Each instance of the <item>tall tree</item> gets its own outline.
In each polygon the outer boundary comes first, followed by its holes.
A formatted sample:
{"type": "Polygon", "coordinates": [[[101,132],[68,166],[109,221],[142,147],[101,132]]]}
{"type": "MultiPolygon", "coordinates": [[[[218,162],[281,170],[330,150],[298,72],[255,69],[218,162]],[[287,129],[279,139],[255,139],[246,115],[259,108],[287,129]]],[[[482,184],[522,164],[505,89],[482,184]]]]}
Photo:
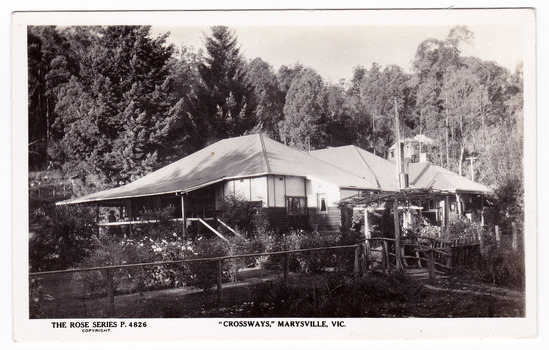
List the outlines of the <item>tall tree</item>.
{"type": "Polygon", "coordinates": [[[441,166],[450,166],[450,117],[448,109],[448,100],[441,95],[447,81],[447,73],[462,64],[460,54],[460,46],[472,39],[473,35],[465,26],[457,26],[451,29],[445,40],[429,39],[422,42],[417,49],[413,65],[416,76],[417,88],[417,94],[416,105],[420,115],[420,119],[425,121],[426,134],[437,141],[439,148],[439,160],[441,166]]]}
{"type": "Polygon", "coordinates": [[[159,164],[166,164],[183,157],[195,151],[200,145],[196,144],[197,140],[191,137],[196,134],[196,125],[193,119],[189,117],[197,90],[201,83],[200,76],[198,71],[199,55],[192,50],[182,46],[177,50],[168,62],[169,74],[166,80],[166,84],[172,88],[168,91],[170,106],[166,116],[164,128],[167,134],[162,147],[158,156],[159,164]]]}
{"type": "Polygon", "coordinates": [[[253,90],[246,77],[245,66],[235,34],[228,27],[220,26],[211,27],[211,35],[205,38],[204,42],[206,49],[206,54],[200,58],[198,65],[198,70],[201,80],[201,84],[197,89],[191,102],[189,115],[195,128],[197,146],[203,146],[201,140],[207,140],[206,144],[230,136],[241,135],[256,126],[256,120],[254,116],[255,104],[253,90]]]}
{"type": "Polygon", "coordinates": [[[324,147],[326,143],[325,106],[325,87],[322,78],[313,69],[307,68],[300,71],[293,79],[287,94],[284,109],[284,120],[279,123],[280,133],[281,139],[286,143],[297,148],[306,150],[324,147]]]}
{"type": "Polygon", "coordinates": [[[247,64],[247,77],[250,84],[253,88],[254,93],[257,104],[254,112],[257,120],[257,123],[254,131],[266,133],[269,137],[279,139],[278,127],[278,123],[282,120],[283,114],[284,101],[285,93],[279,89],[278,80],[271,65],[260,58],[256,58],[247,64]]]}
{"type": "Polygon", "coordinates": [[[29,99],[28,103],[29,119],[29,165],[31,169],[39,169],[45,167],[50,159],[47,155],[51,140],[52,127],[57,117],[55,113],[55,105],[57,101],[57,94],[59,87],[70,79],[71,75],[76,73],[77,67],[66,39],[52,26],[29,26],[27,34],[28,56],[28,92],[29,99]]]}
{"type": "Polygon", "coordinates": [[[280,91],[285,95],[286,95],[293,81],[297,74],[301,72],[305,68],[300,63],[296,63],[290,66],[282,65],[277,72],[277,79],[280,91]]]}
{"type": "Polygon", "coordinates": [[[328,85],[325,90],[325,101],[326,105],[325,110],[326,136],[326,146],[339,146],[354,144],[357,136],[360,131],[357,124],[353,118],[346,102],[347,97],[343,81],[338,84],[328,85]]]}
{"type": "Polygon", "coordinates": [[[359,86],[360,102],[366,112],[369,119],[369,148],[376,154],[384,155],[386,151],[394,141],[394,123],[395,109],[394,99],[397,99],[398,112],[401,123],[401,127],[407,129],[412,129],[414,126],[413,102],[415,97],[415,91],[409,84],[410,76],[403,71],[400,67],[393,65],[386,67],[382,70],[378,64],[374,63],[370,69],[363,75],[359,86]]]}
{"type": "Polygon", "coordinates": [[[128,182],[149,172],[153,167],[167,135],[166,116],[171,105],[169,72],[167,64],[174,48],[165,45],[165,35],[154,39],[150,37],[150,26],[116,26],[107,27],[68,28],[66,34],[79,56],[80,68],[79,73],[60,89],[56,110],[60,117],[59,124],[63,134],[60,144],[60,154],[68,171],[84,180],[90,172],[98,177],[97,182],[106,186],[128,182]]]}

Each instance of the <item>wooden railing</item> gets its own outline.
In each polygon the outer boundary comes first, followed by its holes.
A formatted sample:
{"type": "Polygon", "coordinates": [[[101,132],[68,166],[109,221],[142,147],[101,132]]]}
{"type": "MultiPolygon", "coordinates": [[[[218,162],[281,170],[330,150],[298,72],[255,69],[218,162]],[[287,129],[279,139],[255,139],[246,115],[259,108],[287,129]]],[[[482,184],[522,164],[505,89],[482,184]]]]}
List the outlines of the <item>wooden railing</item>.
{"type": "Polygon", "coordinates": [[[38,277],[59,274],[70,274],[95,271],[105,271],[108,306],[108,315],[113,317],[115,308],[115,302],[114,298],[115,294],[114,278],[113,271],[121,269],[137,268],[182,264],[215,262],[217,265],[217,298],[220,303],[223,299],[223,261],[234,259],[282,255],[283,257],[283,280],[286,284],[289,279],[290,256],[293,254],[312,252],[346,249],[354,249],[354,257],[353,272],[355,277],[359,278],[364,271],[360,259],[363,242],[356,244],[292,250],[234,255],[227,256],[187,259],[170,261],[128,264],[83,268],[66,270],[62,270],[38,272],[33,272],[29,273],[29,277],[38,277]]]}
{"type": "Polygon", "coordinates": [[[426,262],[429,273],[429,278],[432,280],[436,278],[436,266],[447,269],[451,269],[451,249],[446,245],[450,242],[448,241],[432,237],[421,237],[417,238],[418,242],[409,242],[405,240],[401,240],[400,249],[393,248],[394,252],[391,251],[390,244],[395,245],[395,238],[376,237],[365,239],[364,252],[364,257],[366,269],[373,268],[374,263],[381,264],[382,270],[388,272],[392,266],[398,267],[400,266],[409,267],[407,260],[411,259],[417,262],[420,268],[423,267],[421,262],[426,262]],[[381,260],[376,260],[371,252],[381,252],[381,260]],[[414,255],[406,255],[407,248],[412,248],[414,255]],[[378,248],[372,248],[373,242],[381,242],[378,248]],[[418,241],[427,241],[431,244],[422,244],[418,241]]]}

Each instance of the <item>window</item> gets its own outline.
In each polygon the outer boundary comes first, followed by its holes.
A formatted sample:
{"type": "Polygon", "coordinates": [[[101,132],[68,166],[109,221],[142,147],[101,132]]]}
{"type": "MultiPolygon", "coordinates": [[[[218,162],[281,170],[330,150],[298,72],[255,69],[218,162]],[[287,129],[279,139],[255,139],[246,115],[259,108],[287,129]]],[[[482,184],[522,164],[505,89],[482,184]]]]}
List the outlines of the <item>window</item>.
{"type": "Polygon", "coordinates": [[[326,195],[324,194],[318,194],[317,212],[320,213],[327,213],[327,202],[326,195]]]}
{"type": "Polygon", "coordinates": [[[287,196],[286,199],[286,204],[287,214],[292,215],[304,215],[308,212],[307,211],[306,197],[293,197],[287,196]]]}

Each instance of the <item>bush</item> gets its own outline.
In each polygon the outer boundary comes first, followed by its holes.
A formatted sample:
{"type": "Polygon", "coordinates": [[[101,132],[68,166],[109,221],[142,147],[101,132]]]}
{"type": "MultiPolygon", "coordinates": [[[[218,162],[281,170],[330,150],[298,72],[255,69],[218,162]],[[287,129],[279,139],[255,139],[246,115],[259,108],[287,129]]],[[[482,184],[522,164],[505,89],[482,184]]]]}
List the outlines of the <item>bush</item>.
{"type": "Polygon", "coordinates": [[[249,317],[376,317],[383,316],[379,307],[380,302],[389,302],[413,300],[421,297],[421,285],[401,272],[394,272],[388,275],[378,274],[372,274],[358,280],[351,279],[341,274],[330,274],[324,281],[307,281],[297,284],[288,285],[280,282],[274,282],[264,283],[256,286],[253,292],[253,301],[247,312],[249,317]]]}
{"type": "Polygon", "coordinates": [[[267,230],[267,221],[262,211],[261,203],[248,201],[241,197],[234,195],[229,195],[224,198],[221,209],[223,213],[222,220],[237,231],[242,233],[248,237],[253,237],[255,233],[265,233],[267,230]]]}
{"type": "Polygon", "coordinates": [[[88,208],[76,206],[68,206],[56,207],[52,202],[33,203],[33,209],[30,214],[29,259],[31,271],[63,270],[76,265],[89,255],[97,242],[95,219],[94,213],[88,208]]]}
{"type": "Polygon", "coordinates": [[[145,225],[134,225],[132,229],[132,235],[135,237],[140,237],[145,236],[155,238],[178,236],[178,237],[183,235],[183,226],[181,222],[172,220],[175,216],[175,208],[172,206],[161,209],[153,210],[145,210],[141,215],[141,219],[144,220],[154,221],[145,225]]]}
{"type": "Polygon", "coordinates": [[[482,237],[486,238],[486,232],[478,222],[474,222],[464,217],[454,217],[449,222],[449,235],[446,239],[467,238],[475,238],[482,237]]]}
{"type": "MultiPolygon", "coordinates": [[[[184,259],[192,249],[188,241],[174,235],[171,239],[167,238],[160,238],[154,239],[146,236],[139,238],[105,238],[96,248],[78,267],[83,268],[166,261],[171,261],[184,259]]],[[[188,273],[186,267],[180,264],[162,265],[116,269],[113,274],[115,290],[123,293],[181,286],[185,281],[188,273]]],[[[106,294],[106,270],[76,273],[75,278],[83,282],[87,290],[96,294],[106,294]]]]}
{"type": "Polygon", "coordinates": [[[42,280],[38,278],[31,278],[29,286],[29,318],[41,318],[43,315],[42,302],[47,301],[51,301],[54,299],[51,295],[44,293],[43,285],[42,284],[42,280]]]}
{"type": "MultiPolygon", "coordinates": [[[[339,244],[341,237],[332,233],[308,232],[301,230],[293,230],[285,234],[279,235],[262,235],[255,238],[260,242],[256,246],[264,246],[268,252],[285,251],[324,247],[329,247],[339,244]]],[[[304,252],[291,254],[290,257],[289,267],[291,271],[298,271],[307,273],[318,272],[325,268],[331,268],[340,266],[338,258],[345,252],[338,250],[336,251],[304,252]]],[[[283,269],[283,255],[272,255],[263,261],[264,268],[279,269],[283,269]]]]}
{"type": "MultiPolygon", "coordinates": [[[[357,238],[354,234],[338,235],[315,232],[309,233],[299,230],[280,235],[276,235],[269,232],[261,232],[247,239],[237,236],[228,237],[228,242],[215,238],[211,239],[199,238],[192,240],[185,240],[175,232],[162,238],[146,236],[135,238],[109,237],[98,243],[96,249],[78,266],[84,268],[150,262],[162,262],[178,260],[220,257],[247,254],[326,247],[342,244],[354,244],[357,238]]],[[[181,286],[185,285],[192,286],[205,290],[210,290],[216,285],[218,276],[218,261],[206,262],[202,261],[182,264],[164,265],[119,269],[114,272],[115,287],[117,291],[123,293],[181,286]]],[[[338,270],[353,269],[354,250],[346,249],[291,254],[290,270],[308,273],[338,270]]],[[[259,266],[266,268],[283,269],[283,255],[252,257],[222,260],[222,274],[225,281],[236,281],[238,270],[245,267],[259,266]]],[[[78,273],[78,279],[83,281],[90,292],[101,294],[105,294],[106,276],[104,271],[78,273]]]]}
{"type": "Polygon", "coordinates": [[[454,274],[464,279],[488,283],[499,286],[523,290],[525,283],[525,267],[524,254],[522,250],[515,251],[509,247],[501,246],[497,246],[493,243],[484,245],[479,257],[474,263],[466,266],[458,266],[454,272],[454,274]]]}

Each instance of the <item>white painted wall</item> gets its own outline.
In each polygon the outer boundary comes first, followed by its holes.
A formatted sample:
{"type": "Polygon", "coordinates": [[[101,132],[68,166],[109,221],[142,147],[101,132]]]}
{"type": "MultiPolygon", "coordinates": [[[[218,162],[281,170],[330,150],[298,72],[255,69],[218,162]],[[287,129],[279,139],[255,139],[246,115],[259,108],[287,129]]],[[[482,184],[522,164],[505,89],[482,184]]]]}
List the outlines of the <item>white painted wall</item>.
{"type": "Polygon", "coordinates": [[[266,204],[268,195],[267,194],[267,179],[266,175],[261,177],[249,178],[230,180],[223,183],[218,191],[216,188],[216,200],[219,201],[224,197],[230,195],[235,195],[249,201],[262,201],[266,204]]]}
{"type": "Polygon", "coordinates": [[[283,176],[273,176],[274,190],[274,200],[273,207],[285,207],[285,196],[286,192],[285,181],[285,177],[283,176]]]}
{"type": "Polygon", "coordinates": [[[336,206],[335,202],[339,201],[342,197],[339,188],[336,186],[313,180],[306,180],[302,177],[278,175],[269,175],[260,177],[230,180],[224,182],[216,188],[216,207],[219,208],[224,197],[231,194],[235,194],[249,201],[263,201],[263,205],[267,207],[276,207],[280,208],[286,206],[285,200],[286,196],[307,196],[307,207],[316,209],[318,205],[318,194],[326,195],[327,202],[327,206],[332,207],[336,206]]]}
{"type": "Polygon", "coordinates": [[[318,202],[319,195],[326,195],[327,205],[329,207],[333,207],[337,205],[334,203],[340,200],[340,194],[339,187],[332,185],[312,180],[307,180],[307,187],[308,207],[318,209],[319,201],[318,202]]]}

